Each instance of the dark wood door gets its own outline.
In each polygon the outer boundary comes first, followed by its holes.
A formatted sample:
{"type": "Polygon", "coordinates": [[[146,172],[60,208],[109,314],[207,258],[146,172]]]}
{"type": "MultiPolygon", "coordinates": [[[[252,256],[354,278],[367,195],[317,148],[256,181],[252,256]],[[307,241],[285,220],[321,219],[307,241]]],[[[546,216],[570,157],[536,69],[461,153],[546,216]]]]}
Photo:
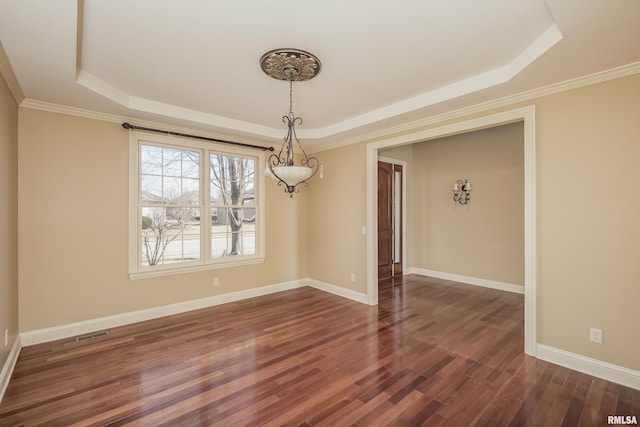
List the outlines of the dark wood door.
{"type": "Polygon", "coordinates": [[[393,206],[392,202],[393,186],[393,165],[385,162],[378,162],[378,279],[384,279],[392,276],[393,268],[393,206]]]}
{"type": "Polygon", "coordinates": [[[392,181],[393,195],[392,200],[393,208],[392,218],[394,226],[393,227],[393,257],[394,261],[392,274],[395,276],[403,274],[402,263],[403,254],[402,247],[402,234],[402,217],[403,219],[402,210],[402,195],[403,193],[402,188],[403,178],[402,180],[403,168],[401,165],[393,165],[393,177],[392,181]]]}

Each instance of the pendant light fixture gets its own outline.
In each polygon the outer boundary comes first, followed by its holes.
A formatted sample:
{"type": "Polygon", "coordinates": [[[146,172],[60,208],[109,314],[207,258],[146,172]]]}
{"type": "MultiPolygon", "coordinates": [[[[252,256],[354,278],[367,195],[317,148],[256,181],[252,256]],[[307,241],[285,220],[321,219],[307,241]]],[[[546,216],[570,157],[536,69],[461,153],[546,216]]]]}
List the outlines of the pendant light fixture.
{"type": "Polygon", "coordinates": [[[267,160],[265,175],[271,175],[278,181],[278,185],[284,185],[285,191],[291,197],[297,192],[300,184],[308,185],[307,181],[320,172],[320,178],[324,177],[322,167],[317,157],[309,157],[303,148],[296,134],[295,125],[302,125],[302,117],[296,117],[293,111],[293,81],[305,81],[314,77],[319,73],[321,66],[320,61],[311,53],[297,49],[275,49],[264,54],[260,60],[261,69],[270,77],[289,82],[289,113],[282,118],[283,123],[287,124],[288,129],[283,144],[278,153],[271,154],[267,160]],[[295,161],[295,152],[298,148],[300,152],[300,158],[298,162],[295,161]]]}

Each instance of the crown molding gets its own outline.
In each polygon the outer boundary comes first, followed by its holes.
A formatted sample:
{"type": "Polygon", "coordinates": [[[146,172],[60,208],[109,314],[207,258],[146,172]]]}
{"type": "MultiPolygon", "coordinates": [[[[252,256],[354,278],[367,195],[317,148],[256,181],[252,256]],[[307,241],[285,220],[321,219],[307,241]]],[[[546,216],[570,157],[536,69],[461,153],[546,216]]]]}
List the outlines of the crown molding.
{"type": "Polygon", "coordinates": [[[84,118],[92,119],[109,122],[124,122],[132,119],[123,116],[115,115],[106,113],[58,104],[27,98],[20,103],[20,107],[74,116],[84,118]]]}
{"type": "Polygon", "coordinates": [[[215,139],[232,139],[237,142],[256,145],[264,145],[266,148],[274,144],[254,139],[234,137],[224,134],[214,133],[205,131],[198,129],[169,125],[165,123],[136,119],[126,116],[116,115],[85,109],[56,104],[27,98],[18,105],[21,107],[45,111],[108,122],[117,123],[130,122],[138,126],[154,128],[175,132],[186,133],[197,133],[202,136],[215,139]]]}
{"type": "Polygon", "coordinates": [[[549,85],[516,94],[436,115],[410,122],[331,143],[327,143],[315,150],[309,150],[315,153],[362,142],[385,138],[400,133],[410,132],[439,123],[483,112],[550,95],[620,78],[640,73],[640,61],[589,75],[549,85]]]}
{"type": "MultiPolygon", "coordinates": [[[[432,116],[395,126],[330,143],[323,143],[321,147],[308,149],[311,154],[362,142],[385,138],[395,134],[409,132],[446,121],[452,120],[529,100],[620,78],[640,73],[640,61],[604,71],[508,96],[490,101],[432,116]]],[[[151,121],[137,120],[123,116],[115,115],[40,101],[26,98],[18,104],[22,107],[111,122],[118,122],[131,121],[141,126],[167,128],[166,124],[151,121]]],[[[229,138],[229,135],[211,133],[195,130],[206,136],[214,138],[229,138]]],[[[186,133],[195,131],[191,128],[172,126],[172,129],[186,133]]],[[[244,138],[233,138],[240,142],[255,143],[256,140],[244,138]]],[[[307,141],[312,142],[314,138],[306,138],[307,141]]]]}

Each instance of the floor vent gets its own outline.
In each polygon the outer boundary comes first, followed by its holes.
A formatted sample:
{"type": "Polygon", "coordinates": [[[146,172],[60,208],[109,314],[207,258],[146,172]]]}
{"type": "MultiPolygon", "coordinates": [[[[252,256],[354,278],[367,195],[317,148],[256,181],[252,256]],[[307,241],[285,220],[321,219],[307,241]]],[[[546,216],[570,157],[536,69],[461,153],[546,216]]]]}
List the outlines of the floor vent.
{"type": "Polygon", "coordinates": [[[95,339],[97,338],[104,337],[109,335],[108,331],[101,331],[88,335],[80,336],[76,337],[75,341],[78,342],[82,342],[95,339]]]}

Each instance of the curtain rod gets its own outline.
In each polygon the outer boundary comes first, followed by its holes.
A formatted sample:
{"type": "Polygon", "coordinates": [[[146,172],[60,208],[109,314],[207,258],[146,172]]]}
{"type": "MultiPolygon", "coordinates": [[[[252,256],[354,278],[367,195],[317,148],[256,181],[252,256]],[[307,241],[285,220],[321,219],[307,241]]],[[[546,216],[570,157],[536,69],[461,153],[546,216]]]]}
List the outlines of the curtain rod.
{"type": "Polygon", "coordinates": [[[195,135],[176,132],[157,129],[137,126],[125,122],[121,124],[124,129],[135,130],[139,130],[160,133],[168,135],[178,136],[210,141],[241,146],[250,148],[259,149],[266,151],[274,151],[274,147],[266,147],[255,145],[237,142],[218,139],[195,135]]]}

